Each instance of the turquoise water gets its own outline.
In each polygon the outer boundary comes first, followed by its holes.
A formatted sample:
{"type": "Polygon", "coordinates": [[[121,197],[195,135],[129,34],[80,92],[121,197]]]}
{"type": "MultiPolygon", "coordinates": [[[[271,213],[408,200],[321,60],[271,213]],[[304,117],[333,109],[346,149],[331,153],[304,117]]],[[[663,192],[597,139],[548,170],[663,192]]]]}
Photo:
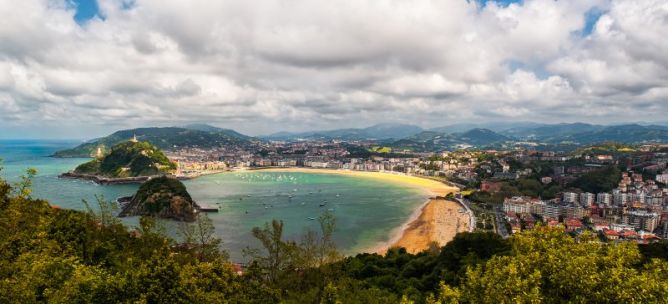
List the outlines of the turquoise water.
{"type": "MultiPolygon", "coordinates": [[[[329,174],[262,172],[219,173],[184,182],[195,201],[203,205],[220,207],[220,212],[209,214],[216,228],[216,233],[224,240],[224,247],[230,254],[233,260],[243,260],[242,250],[249,246],[258,248],[259,244],[251,235],[250,230],[274,219],[284,220],[284,232],[288,238],[297,239],[308,229],[317,230],[318,222],[309,218],[316,218],[326,210],[330,210],[336,217],[335,240],[344,253],[351,254],[370,248],[389,239],[393,230],[405,222],[416,207],[426,200],[428,195],[422,191],[394,183],[363,177],[353,177],[329,174]]],[[[46,157],[55,151],[76,145],[74,141],[0,141],[0,154],[4,168],[0,175],[11,181],[17,181],[26,168],[35,167],[39,173],[35,180],[33,197],[45,199],[64,208],[83,209],[82,198],[93,202],[97,194],[109,199],[132,194],[139,185],[116,185],[100,186],[91,182],[56,178],[58,174],[72,169],[86,159],[59,159],[46,157]]],[[[164,221],[168,231],[173,232],[174,222],[164,221]]],[[[125,222],[132,226],[135,221],[130,219],[125,222]]]]}

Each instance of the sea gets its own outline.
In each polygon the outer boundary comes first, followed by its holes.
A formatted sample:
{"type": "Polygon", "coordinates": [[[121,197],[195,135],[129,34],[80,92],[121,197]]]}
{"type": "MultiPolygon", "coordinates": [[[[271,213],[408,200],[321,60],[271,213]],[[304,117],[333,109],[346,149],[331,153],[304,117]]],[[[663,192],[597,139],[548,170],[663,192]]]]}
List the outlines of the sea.
{"type": "MultiPolygon", "coordinates": [[[[284,237],[298,241],[308,230],[318,231],[319,225],[315,219],[327,210],[333,214],[336,222],[334,239],[343,254],[349,255],[370,250],[389,241],[417,208],[427,200],[429,195],[424,191],[393,182],[364,177],[314,173],[242,171],[203,176],[184,182],[193,199],[201,205],[219,208],[218,213],[208,213],[216,229],[216,233],[223,241],[223,249],[227,251],[233,261],[243,262],[248,259],[243,253],[246,248],[260,248],[260,243],[251,236],[252,227],[261,227],[275,219],[284,221],[284,237]]],[[[13,183],[17,183],[28,168],[35,168],[39,174],[34,178],[32,197],[48,200],[52,205],[79,210],[85,210],[84,200],[95,208],[97,198],[114,201],[117,197],[132,195],[139,185],[98,185],[93,182],[58,178],[59,174],[71,170],[88,158],[58,158],[48,157],[56,151],[76,146],[82,142],[71,140],[0,140],[0,177],[13,183]]],[[[163,219],[162,224],[169,235],[178,239],[176,222],[163,219]]],[[[137,226],[137,218],[124,218],[123,222],[130,227],[137,226]]]]}

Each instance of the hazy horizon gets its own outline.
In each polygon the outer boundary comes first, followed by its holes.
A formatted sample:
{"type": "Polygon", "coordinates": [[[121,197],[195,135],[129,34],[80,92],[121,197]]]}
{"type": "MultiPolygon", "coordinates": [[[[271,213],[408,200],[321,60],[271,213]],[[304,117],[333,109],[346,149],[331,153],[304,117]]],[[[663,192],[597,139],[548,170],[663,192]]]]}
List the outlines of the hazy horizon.
{"type": "Polygon", "coordinates": [[[257,134],[246,133],[232,127],[216,125],[215,123],[199,122],[195,122],[178,125],[151,125],[132,127],[122,127],[119,129],[110,129],[105,133],[98,133],[89,137],[78,137],[68,136],[68,132],[60,136],[38,137],[22,136],[12,137],[10,133],[0,133],[0,140],[60,140],[83,141],[99,138],[109,135],[117,131],[139,128],[150,128],[155,127],[159,128],[172,127],[186,127],[190,125],[202,124],[224,129],[228,129],[236,131],[244,135],[255,137],[265,137],[276,134],[283,133],[298,133],[323,132],[346,129],[362,129],[385,124],[394,125],[399,125],[399,124],[419,127],[426,131],[442,127],[455,126],[455,127],[472,125],[471,128],[487,128],[496,131],[493,125],[518,126],[531,124],[542,125],[574,124],[579,123],[606,126],[611,126],[637,124],[644,126],[657,125],[664,126],[668,126],[668,122],[625,122],[606,124],[597,124],[578,121],[573,122],[545,123],[529,121],[518,121],[514,122],[506,121],[489,121],[491,122],[470,123],[450,124],[428,127],[424,127],[417,124],[390,122],[379,123],[368,125],[362,125],[358,127],[349,126],[340,128],[304,130],[278,130],[274,132],[257,134]]]}

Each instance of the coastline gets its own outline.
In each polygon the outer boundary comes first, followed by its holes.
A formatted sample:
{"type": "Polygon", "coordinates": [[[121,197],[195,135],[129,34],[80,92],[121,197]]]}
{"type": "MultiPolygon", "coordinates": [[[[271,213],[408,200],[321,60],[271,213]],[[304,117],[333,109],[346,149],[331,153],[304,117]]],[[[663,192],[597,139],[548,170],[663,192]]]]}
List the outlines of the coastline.
{"type": "Polygon", "coordinates": [[[470,215],[466,212],[460,212],[464,207],[457,202],[444,199],[447,194],[457,191],[457,188],[449,186],[436,180],[396,173],[342,170],[337,169],[301,168],[290,167],[288,168],[266,168],[246,170],[238,170],[232,172],[287,172],[333,174],[372,178],[398,183],[421,189],[427,192],[431,197],[415,209],[404,223],[390,232],[388,241],[371,246],[364,252],[383,254],[390,248],[403,247],[410,253],[416,253],[428,249],[433,242],[441,246],[452,240],[458,232],[469,231],[470,215]]]}

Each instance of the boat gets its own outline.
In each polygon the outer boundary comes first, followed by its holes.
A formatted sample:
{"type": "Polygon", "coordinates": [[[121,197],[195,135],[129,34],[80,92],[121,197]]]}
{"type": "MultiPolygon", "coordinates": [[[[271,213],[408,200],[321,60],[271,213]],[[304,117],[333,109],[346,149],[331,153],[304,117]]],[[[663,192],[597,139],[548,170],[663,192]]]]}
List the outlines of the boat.
{"type": "Polygon", "coordinates": [[[318,206],[322,207],[326,206],[326,203],[322,203],[318,206]]]}
{"type": "Polygon", "coordinates": [[[308,217],[309,220],[314,220],[317,218],[313,217],[308,217]]]}

